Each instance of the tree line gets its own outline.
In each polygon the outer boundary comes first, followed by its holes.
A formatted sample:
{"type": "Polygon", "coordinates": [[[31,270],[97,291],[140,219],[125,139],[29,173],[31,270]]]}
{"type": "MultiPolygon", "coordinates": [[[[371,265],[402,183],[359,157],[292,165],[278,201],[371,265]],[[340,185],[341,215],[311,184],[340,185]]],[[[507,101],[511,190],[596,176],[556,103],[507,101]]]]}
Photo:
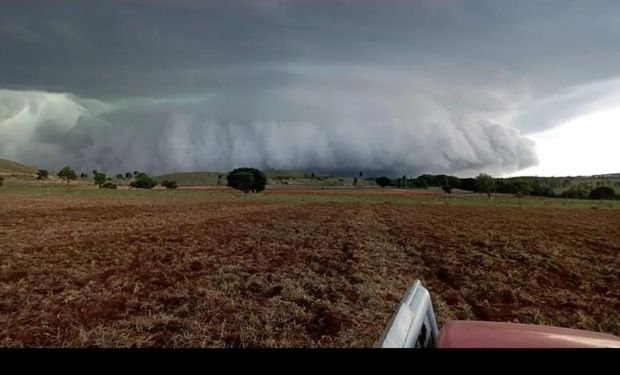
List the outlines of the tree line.
{"type": "Polygon", "coordinates": [[[416,188],[440,187],[445,192],[450,194],[453,189],[458,189],[486,194],[490,197],[493,193],[512,194],[519,197],[527,195],[556,198],[591,199],[620,199],[613,187],[600,181],[595,184],[581,182],[568,178],[534,177],[495,178],[483,173],[474,178],[461,178],[444,174],[436,175],[425,174],[414,178],[401,177],[395,179],[383,176],[372,179],[381,187],[416,188]]]}
{"type": "MultiPolygon", "coordinates": [[[[242,191],[246,193],[253,192],[257,193],[263,191],[267,183],[267,177],[263,172],[255,168],[237,168],[227,174],[227,185],[231,187],[242,191]]],[[[130,188],[143,189],[151,189],[159,184],[167,189],[177,189],[177,182],[173,180],[165,180],[158,182],[155,178],[144,172],[134,171],[116,175],[116,180],[131,180],[129,184],[130,188]]],[[[95,185],[102,189],[117,189],[118,186],[114,183],[112,178],[107,176],[106,173],[96,170],[92,170],[93,181],[95,185]]],[[[77,179],[78,175],[71,166],[66,166],[57,173],[58,177],[68,184],[72,181],[77,179]]],[[[37,179],[42,180],[46,180],[49,176],[49,171],[41,169],[37,173],[37,179]]],[[[81,172],[79,178],[84,179],[88,179],[88,174],[81,172]]],[[[218,185],[221,179],[221,174],[218,178],[218,185]]],[[[0,186],[1,186],[3,179],[1,179],[0,186]]]]}
{"type": "MultiPolygon", "coordinates": [[[[116,180],[130,180],[129,184],[130,188],[143,189],[151,189],[159,184],[167,189],[176,189],[177,185],[176,181],[170,180],[166,180],[159,182],[153,177],[144,172],[135,171],[116,175],[116,180]]],[[[105,173],[97,170],[92,170],[93,183],[102,189],[117,189],[118,187],[114,180],[105,173]]],[[[69,166],[65,166],[56,174],[59,178],[68,184],[73,181],[78,179],[78,175],[73,168],[69,166]]],[[[46,180],[49,176],[49,171],[40,168],[36,174],[38,180],[46,180]]],[[[79,178],[83,180],[89,178],[87,173],[81,172],[79,178]]]]}

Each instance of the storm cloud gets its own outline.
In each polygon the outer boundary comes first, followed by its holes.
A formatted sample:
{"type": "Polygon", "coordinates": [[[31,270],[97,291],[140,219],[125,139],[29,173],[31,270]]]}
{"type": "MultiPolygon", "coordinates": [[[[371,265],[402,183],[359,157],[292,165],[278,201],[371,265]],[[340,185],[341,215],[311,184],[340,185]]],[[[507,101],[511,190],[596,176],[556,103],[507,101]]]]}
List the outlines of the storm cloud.
{"type": "Polygon", "coordinates": [[[227,169],[242,165],[347,172],[360,170],[391,174],[512,172],[538,163],[533,144],[526,136],[552,127],[584,110],[598,109],[617,102],[620,85],[620,11],[614,1],[414,1],[232,1],[228,2],[182,1],[4,1],[0,9],[0,156],[55,169],[67,164],[86,170],[96,168],[110,171],[147,170],[155,173],[174,170],[227,169]]]}

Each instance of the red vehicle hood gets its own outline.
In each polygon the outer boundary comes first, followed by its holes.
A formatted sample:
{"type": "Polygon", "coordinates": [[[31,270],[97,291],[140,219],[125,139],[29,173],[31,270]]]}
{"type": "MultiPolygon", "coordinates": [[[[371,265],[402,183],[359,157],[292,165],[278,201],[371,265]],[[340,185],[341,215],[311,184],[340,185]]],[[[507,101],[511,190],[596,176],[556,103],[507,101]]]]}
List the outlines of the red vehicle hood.
{"type": "Polygon", "coordinates": [[[437,347],[442,348],[610,348],[620,348],[620,337],[602,333],[573,329],[526,324],[477,321],[450,321],[440,330],[437,342],[437,347]]]}

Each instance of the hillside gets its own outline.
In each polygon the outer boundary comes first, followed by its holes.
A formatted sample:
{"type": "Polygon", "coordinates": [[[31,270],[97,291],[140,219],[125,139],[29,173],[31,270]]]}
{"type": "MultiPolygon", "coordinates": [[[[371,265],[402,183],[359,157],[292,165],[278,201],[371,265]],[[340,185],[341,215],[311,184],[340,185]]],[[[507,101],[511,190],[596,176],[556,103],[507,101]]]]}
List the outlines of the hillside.
{"type": "Polygon", "coordinates": [[[0,175],[23,175],[28,174],[28,175],[36,173],[38,170],[38,168],[33,166],[22,164],[17,162],[4,159],[0,159],[0,175]]]}

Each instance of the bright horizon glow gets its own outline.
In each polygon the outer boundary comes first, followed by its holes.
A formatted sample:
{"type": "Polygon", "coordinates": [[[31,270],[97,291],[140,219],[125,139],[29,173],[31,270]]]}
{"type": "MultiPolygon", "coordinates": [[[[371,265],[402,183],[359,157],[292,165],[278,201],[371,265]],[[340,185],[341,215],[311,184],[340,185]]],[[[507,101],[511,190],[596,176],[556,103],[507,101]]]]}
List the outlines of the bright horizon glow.
{"type": "Polygon", "coordinates": [[[540,161],[539,165],[509,174],[505,177],[520,176],[584,176],[614,173],[620,173],[620,107],[613,109],[576,118],[559,127],[546,131],[527,136],[536,143],[536,150],[540,161]]]}

